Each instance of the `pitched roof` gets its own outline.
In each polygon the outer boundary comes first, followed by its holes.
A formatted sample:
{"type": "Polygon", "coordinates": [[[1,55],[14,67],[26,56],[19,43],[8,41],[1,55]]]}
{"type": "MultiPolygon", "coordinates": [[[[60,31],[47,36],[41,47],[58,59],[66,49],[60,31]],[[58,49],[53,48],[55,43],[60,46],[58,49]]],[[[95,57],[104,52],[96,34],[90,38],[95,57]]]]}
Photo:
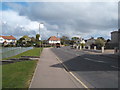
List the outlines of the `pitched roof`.
{"type": "Polygon", "coordinates": [[[5,39],[9,39],[16,40],[16,38],[11,35],[12,36],[0,36],[1,37],[5,39]]]}
{"type": "Polygon", "coordinates": [[[47,40],[51,41],[49,40],[54,41],[60,41],[60,38],[57,38],[56,36],[52,36],[47,40]]]}

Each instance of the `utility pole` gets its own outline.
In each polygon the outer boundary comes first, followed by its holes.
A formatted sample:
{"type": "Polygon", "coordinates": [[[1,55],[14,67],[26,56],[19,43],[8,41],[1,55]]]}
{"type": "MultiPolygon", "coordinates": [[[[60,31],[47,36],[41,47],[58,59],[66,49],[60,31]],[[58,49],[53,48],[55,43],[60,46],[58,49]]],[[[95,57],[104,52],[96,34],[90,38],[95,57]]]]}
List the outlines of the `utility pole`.
{"type": "MultiPolygon", "coordinates": [[[[39,36],[40,34],[39,41],[41,36],[40,33],[40,22],[39,24],[39,36]]],[[[40,47],[41,49],[41,41],[40,43],[40,47]]],[[[41,51],[42,50],[40,50],[40,51],[41,51]]]]}
{"type": "Polygon", "coordinates": [[[40,34],[40,22],[39,24],[39,36],[40,34]]]}
{"type": "Polygon", "coordinates": [[[58,32],[57,34],[57,39],[58,37],[58,32]]]}
{"type": "MultiPolygon", "coordinates": [[[[40,37],[41,37],[40,32],[40,24],[42,23],[39,23],[39,37],[40,35],[39,39],[41,42],[40,37]]],[[[40,54],[42,52],[41,43],[40,41],[40,54]]]]}

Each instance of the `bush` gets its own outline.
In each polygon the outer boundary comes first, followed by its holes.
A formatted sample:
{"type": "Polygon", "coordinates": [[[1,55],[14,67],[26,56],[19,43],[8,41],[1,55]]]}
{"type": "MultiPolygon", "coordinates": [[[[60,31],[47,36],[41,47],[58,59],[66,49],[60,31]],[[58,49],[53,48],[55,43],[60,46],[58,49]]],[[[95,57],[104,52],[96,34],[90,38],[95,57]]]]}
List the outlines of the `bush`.
{"type": "Polygon", "coordinates": [[[98,49],[101,49],[101,47],[105,46],[105,41],[101,39],[97,39],[95,42],[96,45],[98,49]]]}

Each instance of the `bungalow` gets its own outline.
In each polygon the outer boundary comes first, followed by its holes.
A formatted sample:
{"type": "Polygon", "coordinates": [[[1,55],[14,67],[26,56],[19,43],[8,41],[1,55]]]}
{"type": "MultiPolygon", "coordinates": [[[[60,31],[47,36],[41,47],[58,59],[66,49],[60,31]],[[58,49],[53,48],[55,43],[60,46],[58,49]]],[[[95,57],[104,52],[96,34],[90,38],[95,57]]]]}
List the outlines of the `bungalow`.
{"type": "Polygon", "coordinates": [[[91,38],[87,40],[86,45],[87,46],[92,46],[90,45],[95,44],[95,40],[92,36],[91,38]]]}
{"type": "Polygon", "coordinates": [[[81,38],[75,40],[76,44],[85,44],[85,40],[81,38]]]}
{"type": "Polygon", "coordinates": [[[48,43],[51,44],[55,44],[59,43],[60,45],[60,38],[58,38],[55,36],[50,36],[52,37],[48,38],[48,43]]]}
{"type": "Polygon", "coordinates": [[[11,35],[12,36],[0,36],[0,44],[8,45],[9,44],[15,44],[17,40],[16,39],[16,38],[11,35]]]}

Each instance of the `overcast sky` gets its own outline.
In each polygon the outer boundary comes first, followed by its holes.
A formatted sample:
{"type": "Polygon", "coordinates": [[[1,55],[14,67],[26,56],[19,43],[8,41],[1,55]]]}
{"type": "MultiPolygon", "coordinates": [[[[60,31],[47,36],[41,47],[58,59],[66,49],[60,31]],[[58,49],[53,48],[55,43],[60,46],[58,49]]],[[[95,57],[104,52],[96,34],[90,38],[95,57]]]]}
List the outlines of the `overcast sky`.
{"type": "Polygon", "coordinates": [[[96,37],[101,37],[101,36],[107,39],[110,38],[110,32],[118,29],[118,3],[116,2],[70,2],[36,2],[38,3],[30,2],[10,2],[6,2],[2,3],[2,9],[0,9],[0,13],[3,15],[0,14],[0,19],[2,19],[2,21],[0,24],[1,27],[2,25],[2,34],[5,35],[12,35],[18,38],[24,35],[35,36],[38,32],[39,34],[39,23],[44,23],[44,28],[41,27],[41,33],[42,39],[46,39],[53,35],[56,36],[58,32],[58,36],[60,37],[64,35],[70,37],[70,38],[74,36],[80,36],[86,39],[90,38],[91,36],[96,37]]]}

